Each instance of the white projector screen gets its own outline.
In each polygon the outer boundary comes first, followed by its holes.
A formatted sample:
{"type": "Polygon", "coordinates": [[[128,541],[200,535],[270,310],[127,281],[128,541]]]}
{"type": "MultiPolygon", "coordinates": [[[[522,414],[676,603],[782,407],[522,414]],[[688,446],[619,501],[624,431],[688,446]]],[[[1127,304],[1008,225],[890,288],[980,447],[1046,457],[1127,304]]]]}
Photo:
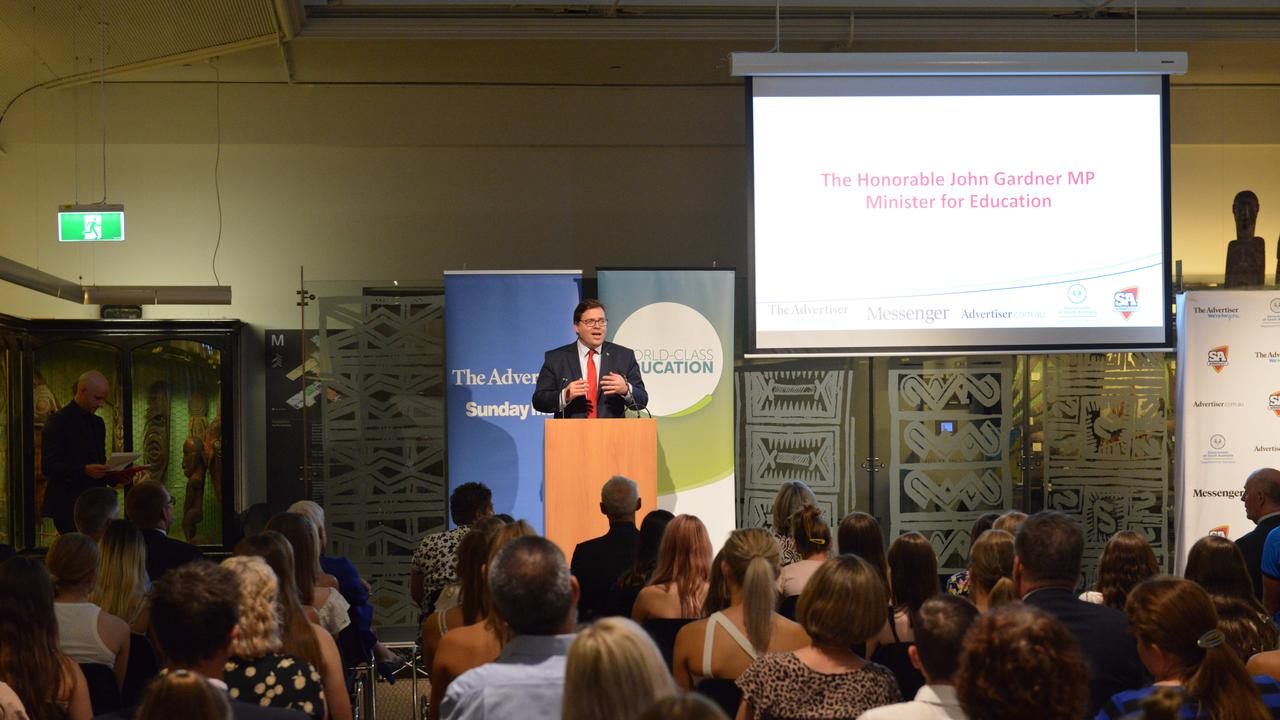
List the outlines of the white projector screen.
{"type": "Polygon", "coordinates": [[[1172,340],[1169,279],[1167,79],[1161,75],[1008,76],[756,77],[749,80],[753,190],[751,266],[753,351],[859,353],[1170,347],[1172,340]]]}

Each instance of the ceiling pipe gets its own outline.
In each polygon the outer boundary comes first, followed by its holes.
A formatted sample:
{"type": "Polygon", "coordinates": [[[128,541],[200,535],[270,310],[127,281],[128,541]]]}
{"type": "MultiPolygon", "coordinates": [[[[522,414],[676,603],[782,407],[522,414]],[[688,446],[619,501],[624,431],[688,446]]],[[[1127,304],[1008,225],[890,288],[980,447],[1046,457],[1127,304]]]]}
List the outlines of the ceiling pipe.
{"type": "Polygon", "coordinates": [[[0,255],[0,279],[33,290],[78,304],[142,305],[147,304],[231,305],[232,295],[231,286],[85,286],[53,275],[0,255]]]}

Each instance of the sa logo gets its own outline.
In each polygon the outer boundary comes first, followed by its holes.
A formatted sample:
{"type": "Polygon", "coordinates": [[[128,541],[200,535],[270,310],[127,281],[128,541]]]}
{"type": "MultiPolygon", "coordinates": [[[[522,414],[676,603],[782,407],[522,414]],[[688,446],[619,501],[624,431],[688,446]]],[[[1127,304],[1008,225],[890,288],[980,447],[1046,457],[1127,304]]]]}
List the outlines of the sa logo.
{"type": "Polygon", "coordinates": [[[1221,373],[1223,368],[1228,365],[1229,346],[1217,346],[1207,352],[1207,365],[1212,368],[1217,373],[1221,373]]]}
{"type": "Polygon", "coordinates": [[[1126,321],[1139,308],[1138,297],[1139,290],[1138,287],[1129,287],[1113,293],[1113,309],[1121,313],[1126,321]]]}
{"type": "Polygon", "coordinates": [[[1208,535],[1225,538],[1229,538],[1229,525],[1222,525],[1211,529],[1208,533],[1208,535]]]}
{"type": "Polygon", "coordinates": [[[1280,391],[1270,394],[1268,401],[1268,407],[1280,418],[1280,391]]]}

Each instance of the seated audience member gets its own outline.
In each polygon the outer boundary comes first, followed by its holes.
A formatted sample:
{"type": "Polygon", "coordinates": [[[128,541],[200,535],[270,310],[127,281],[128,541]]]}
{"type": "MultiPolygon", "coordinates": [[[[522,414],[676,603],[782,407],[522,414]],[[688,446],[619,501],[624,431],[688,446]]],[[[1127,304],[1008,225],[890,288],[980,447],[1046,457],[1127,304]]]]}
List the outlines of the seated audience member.
{"type": "Polygon", "coordinates": [[[978,615],[977,607],[965,600],[953,595],[940,595],[926,601],[921,607],[915,627],[916,642],[909,650],[911,661],[924,675],[926,683],[917,693],[914,700],[870,710],[860,716],[859,720],[965,720],[953,683],[966,633],[978,615]]]}
{"type": "MultiPolygon", "coordinates": [[[[965,569],[957,572],[950,576],[946,582],[945,587],[948,594],[957,595],[961,597],[969,597],[969,571],[965,569]]],[[[970,548],[976,543],[983,533],[992,528],[994,521],[999,518],[1000,513],[994,512],[988,512],[978,517],[972,525],[970,535],[970,548]]]]}
{"type": "Polygon", "coordinates": [[[256,705],[297,709],[318,720],[325,718],[325,705],[321,675],[313,666],[300,658],[281,653],[282,644],[279,614],[276,608],[279,590],[275,574],[263,558],[255,556],[236,556],[224,560],[221,565],[236,575],[239,592],[239,630],[232,642],[231,653],[224,670],[224,680],[232,698],[256,705]]]}
{"type": "Polygon", "coordinates": [[[652,704],[639,716],[637,720],[730,720],[721,708],[710,700],[696,693],[684,693],[663,698],[652,704]]]}
{"type": "Polygon", "coordinates": [[[870,563],[880,577],[885,589],[889,588],[888,570],[883,533],[879,524],[872,515],[862,512],[850,512],[841,522],[838,528],[838,541],[839,553],[856,555],[870,563]]]}
{"type": "Polygon", "coordinates": [[[98,581],[88,600],[100,606],[102,611],[126,621],[133,633],[146,634],[149,627],[148,587],[150,583],[146,573],[146,551],[142,533],[129,520],[111,520],[99,542],[100,557],[98,581]]]}
{"type": "Polygon", "coordinates": [[[1079,578],[1084,544],[1083,532],[1077,520],[1057,511],[1040,511],[1026,520],[1015,537],[1014,585],[1024,603],[1048,612],[1064,624],[1073,636],[1090,667],[1091,675],[1087,709],[1092,715],[1116,692],[1143,686],[1146,682],[1145,673],[1124,613],[1116,609],[1079,600],[1074,591],[1079,578]]]}
{"type": "MultiPolygon", "coordinates": [[[[85,677],[76,662],[58,649],[58,628],[54,608],[54,590],[48,572],[38,561],[16,555],[0,564],[0,681],[10,688],[30,720],[88,720],[93,716],[85,677]]],[[[11,699],[6,707],[15,705],[11,699]]]]}
{"type": "Polygon", "coordinates": [[[113,668],[118,688],[122,687],[129,657],[130,633],[128,624],[122,619],[104,612],[88,599],[97,582],[99,553],[98,545],[86,535],[79,533],[69,533],[57,536],[46,555],[46,564],[52,577],[55,591],[55,612],[57,619],[59,648],[63,653],[82,664],[98,664],[113,668]]]}
{"type": "Polygon", "coordinates": [[[491,541],[496,533],[505,523],[495,517],[488,517],[475,522],[457,548],[458,565],[455,574],[459,579],[458,604],[452,607],[435,611],[423,620],[420,626],[422,663],[425,667],[431,667],[441,641],[450,630],[474,624],[488,616],[488,603],[487,580],[484,573],[489,556],[488,549],[491,541]]]}
{"type": "Polygon", "coordinates": [[[296,502],[287,511],[305,515],[315,526],[319,536],[319,562],[322,573],[336,580],[338,590],[350,606],[348,613],[358,632],[363,656],[367,656],[370,651],[374,653],[382,671],[389,681],[393,681],[385,664],[398,662],[399,658],[378,640],[372,628],[374,609],[369,602],[371,587],[360,575],[354,564],[347,557],[326,555],[327,535],[324,510],[320,505],[312,501],[305,500],[296,502]]]}
{"type": "Polygon", "coordinates": [[[903,697],[913,697],[925,682],[923,675],[911,664],[908,649],[915,639],[912,623],[924,601],[940,593],[937,560],[931,543],[918,532],[908,532],[897,538],[890,547],[888,555],[891,602],[887,622],[868,644],[869,659],[888,668],[893,672],[903,697]]]}
{"type": "Polygon", "coordinates": [[[1186,579],[1197,583],[1209,593],[1220,621],[1220,625],[1229,643],[1244,662],[1257,653],[1276,649],[1280,639],[1275,623],[1255,596],[1243,555],[1237,544],[1226,538],[1215,536],[1207,536],[1195,542],[1189,553],[1184,574],[1186,579]]]}
{"type": "Polygon", "coordinates": [[[511,539],[494,557],[489,566],[489,584],[495,610],[505,621],[513,634],[495,661],[467,671],[451,683],[442,703],[442,716],[447,720],[465,720],[484,718],[521,718],[525,720],[560,720],[562,711],[566,659],[573,637],[579,583],[571,575],[562,553],[553,543],[536,535],[511,539]]]}
{"type": "Polygon", "coordinates": [[[1029,517],[1026,513],[1019,511],[1013,510],[1004,513],[993,522],[992,529],[1004,530],[1015,536],[1022,525],[1029,517]]]}
{"type": "Polygon", "coordinates": [[[119,498],[114,487],[96,486],[85,490],[76,498],[73,511],[73,520],[77,531],[90,537],[96,542],[101,540],[108,523],[119,517],[119,498]]]}
{"type": "Polygon", "coordinates": [[[289,512],[274,515],[266,524],[266,529],[278,532],[288,540],[293,551],[295,579],[300,602],[315,613],[313,620],[335,637],[350,624],[349,605],[336,588],[322,586],[321,581],[323,573],[319,563],[319,536],[315,526],[305,515],[289,512]]]}
{"type": "Polygon", "coordinates": [[[653,701],[674,695],[676,689],[664,660],[651,639],[637,624],[624,618],[610,617],[599,619],[578,633],[569,650],[565,668],[563,720],[595,720],[603,718],[614,720],[635,720],[653,701]]]}
{"type": "Polygon", "coordinates": [[[450,597],[441,603],[438,599],[447,586],[453,585],[458,581],[454,573],[457,562],[456,554],[458,545],[473,523],[480,519],[493,514],[492,492],[486,485],[476,482],[467,482],[455,488],[450,498],[450,517],[455,525],[454,529],[426,535],[412,557],[410,576],[410,592],[413,599],[419,606],[424,615],[439,607],[450,607],[456,603],[456,598],[450,597]]]}
{"type": "Polygon", "coordinates": [[[1142,712],[1140,720],[1179,720],[1182,712],[1183,700],[1181,689],[1177,687],[1167,686],[1161,686],[1141,701],[1142,712]]]}
{"type": "Polygon", "coordinates": [[[180,714],[184,720],[226,720],[232,716],[232,708],[226,695],[199,673],[186,670],[178,670],[162,675],[152,683],[136,716],[136,720],[168,720],[180,714]]]}
{"type": "Polygon", "coordinates": [[[1236,543],[1242,554],[1251,582],[1251,590],[1260,602],[1263,598],[1263,577],[1261,569],[1264,548],[1269,533],[1280,525],[1280,470],[1273,468],[1262,468],[1251,473],[1246,480],[1242,496],[1247,518],[1257,525],[1250,532],[1237,539],[1236,543]]]}
{"type": "Polygon", "coordinates": [[[782,567],[779,574],[778,589],[780,596],[784,598],[800,595],[809,579],[829,557],[832,543],[830,529],[821,516],[821,509],[814,507],[808,507],[797,513],[789,521],[793,542],[800,560],[782,567]]]}
{"type": "Polygon", "coordinates": [[[892,672],[882,666],[864,660],[851,650],[852,645],[866,641],[884,626],[887,616],[885,592],[872,566],[854,555],[843,555],[825,562],[807,584],[797,606],[797,618],[812,642],[791,652],[770,653],[755,660],[736,681],[744,694],[737,719],[787,718],[797,720],[816,720],[824,718],[853,718],[872,708],[898,702],[902,699],[892,672]]]}
{"type": "Polygon", "coordinates": [[[706,597],[711,560],[711,544],[705,526],[697,516],[683,514],[673,519],[667,526],[661,542],[657,567],[648,585],[639,594],[631,611],[632,619],[641,622],[651,619],[686,619],[699,617],[706,597]]]}
{"type": "Polygon", "coordinates": [[[430,720],[438,718],[446,691],[455,679],[467,671],[498,659],[504,644],[510,635],[510,630],[494,603],[489,571],[499,551],[510,542],[518,538],[536,536],[528,522],[522,520],[495,527],[490,535],[480,571],[481,593],[477,599],[474,623],[451,630],[442,638],[432,663],[431,678],[430,720]]]}
{"type": "Polygon", "coordinates": [[[697,689],[717,699],[728,714],[736,714],[740,693],[733,684],[752,662],[765,653],[794,651],[809,644],[810,639],[801,626],[776,613],[776,580],[779,569],[778,542],[764,529],[735,529],[714,561],[705,610],[710,617],[686,625],[677,635],[673,657],[674,678],[682,690],[697,689]]]}
{"type": "Polygon", "coordinates": [[[294,579],[294,559],[291,545],[279,532],[265,531],[241,540],[234,549],[235,556],[261,556],[276,574],[282,641],[281,650],[284,654],[298,657],[313,666],[320,673],[329,716],[333,720],[351,720],[352,712],[349,696],[347,692],[339,650],[333,637],[323,628],[309,620],[298,596],[297,585],[294,579]]]}
{"type": "Polygon", "coordinates": [[[675,516],[669,511],[658,509],[647,513],[641,523],[639,540],[634,563],[624,572],[610,589],[605,610],[606,616],[630,616],[639,593],[646,587],[657,566],[660,546],[666,527],[675,516]]]}
{"type": "MultiPolygon", "coordinates": [[[[226,699],[227,690],[223,680],[224,667],[230,655],[234,631],[239,620],[238,586],[234,573],[206,561],[196,561],[175,568],[153,587],[151,599],[152,631],[159,649],[166,659],[168,676],[186,672],[201,676],[226,699]]],[[[264,707],[230,699],[231,716],[237,720],[306,720],[306,715],[292,710],[264,707]]],[[[130,720],[143,717],[142,708],[130,708],[103,716],[98,720],[130,720]]],[[[168,709],[167,718],[185,718],[191,710],[186,704],[173,707],[166,701],[158,710],[168,709]]],[[[163,674],[155,683],[169,682],[163,674]]]]}
{"type": "MultiPolygon", "coordinates": [[[[1265,675],[1252,679],[1218,627],[1218,619],[1208,594],[1194,582],[1172,577],[1159,577],[1141,583],[1131,591],[1125,611],[1137,643],[1139,656],[1159,685],[1180,686],[1184,692],[1183,717],[1256,718],[1280,717],[1280,684],[1265,675]]],[[[1128,716],[1139,710],[1141,701],[1156,689],[1156,684],[1114,694],[1097,715],[1095,720],[1109,720],[1128,716]]]]}
{"type": "Polygon", "coordinates": [[[1050,614],[1022,603],[1011,603],[978,616],[966,636],[954,680],[957,696],[966,717],[975,720],[1075,720],[1084,717],[1088,702],[1089,669],[1073,636],[1064,625],[1050,614]]]}
{"type": "Polygon", "coordinates": [[[1012,579],[1014,552],[1014,538],[1007,531],[991,529],[983,533],[971,548],[968,573],[968,596],[980,613],[1017,600],[1012,579]]]}
{"type": "Polygon", "coordinates": [[[142,532],[146,548],[146,567],[148,576],[152,582],[158,581],[168,570],[203,557],[202,552],[194,546],[170,537],[168,531],[174,521],[174,501],[164,484],[149,480],[136,483],[125,499],[127,519],[134,523],[142,532]]]}
{"type": "Polygon", "coordinates": [[[1142,535],[1133,531],[1121,531],[1112,535],[1105,546],[1099,562],[1098,575],[1094,590],[1087,591],[1079,596],[1081,600],[1110,607],[1122,611],[1129,591],[1138,583],[1156,575],[1159,571],[1157,561],[1149,543],[1142,535]]]}
{"type": "Polygon", "coordinates": [[[811,489],[803,481],[794,480],[783,483],[776,492],[771,511],[771,519],[773,535],[779,546],[780,558],[780,568],[802,559],[796,549],[790,522],[794,515],[807,507],[817,507],[817,500],[811,489]]]}
{"type": "Polygon", "coordinates": [[[577,544],[571,559],[571,571],[581,586],[578,613],[580,621],[588,622],[602,615],[606,608],[610,589],[634,560],[639,542],[639,532],[636,527],[635,516],[641,504],[636,484],[630,479],[615,475],[602,486],[599,510],[609,519],[609,530],[605,535],[577,544]]]}

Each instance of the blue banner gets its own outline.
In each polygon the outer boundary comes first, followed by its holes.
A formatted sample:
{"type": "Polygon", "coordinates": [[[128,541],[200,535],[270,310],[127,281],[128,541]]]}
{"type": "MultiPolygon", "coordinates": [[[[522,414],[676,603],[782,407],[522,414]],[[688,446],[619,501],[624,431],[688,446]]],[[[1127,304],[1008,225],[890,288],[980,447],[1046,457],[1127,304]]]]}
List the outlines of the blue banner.
{"type": "Polygon", "coordinates": [[[572,332],[572,310],[580,299],[580,272],[536,272],[502,273],[446,272],[445,287],[448,480],[449,491],[466,482],[481,482],[493,490],[494,511],[528,521],[540,535],[543,531],[543,433],[545,416],[532,410],[531,397],[545,351],[572,332]]]}

